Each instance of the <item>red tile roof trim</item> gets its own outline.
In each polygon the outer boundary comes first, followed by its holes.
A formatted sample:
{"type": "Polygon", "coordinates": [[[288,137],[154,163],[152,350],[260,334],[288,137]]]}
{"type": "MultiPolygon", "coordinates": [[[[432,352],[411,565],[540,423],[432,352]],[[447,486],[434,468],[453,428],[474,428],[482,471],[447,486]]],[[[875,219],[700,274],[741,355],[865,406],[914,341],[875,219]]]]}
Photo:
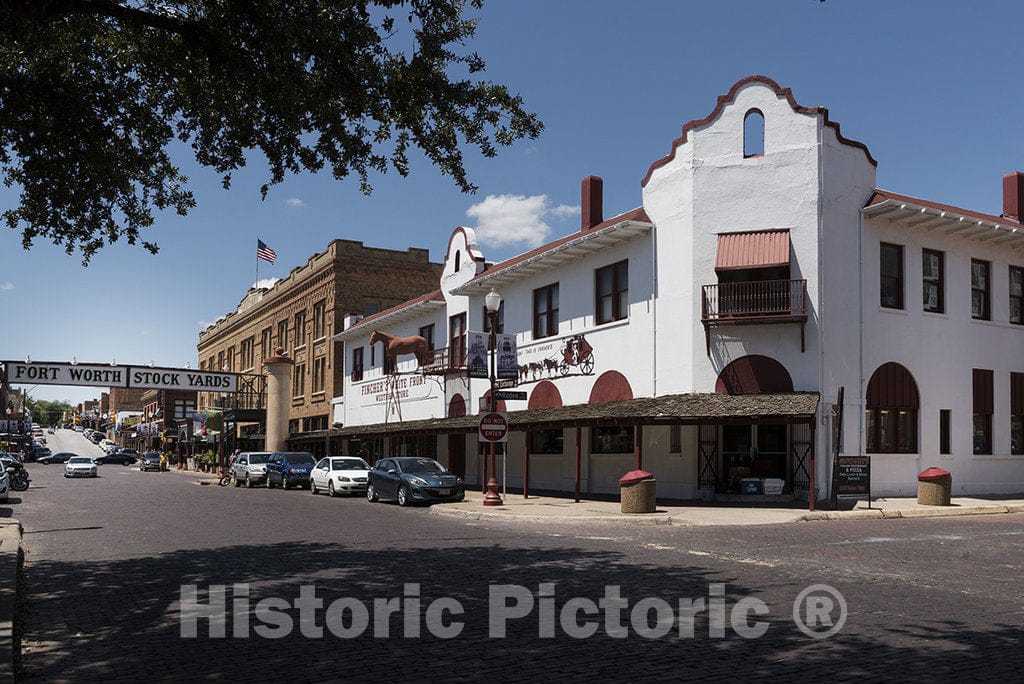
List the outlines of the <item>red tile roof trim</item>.
{"type": "Polygon", "coordinates": [[[1024,224],[1007,217],[987,214],[912,196],[904,195],[881,189],[876,188],[865,206],[868,207],[879,204],[887,200],[913,204],[934,209],[940,211],[950,212],[1013,228],[1024,229],[1024,224]]]}
{"type": "Polygon", "coordinates": [[[826,126],[834,129],[838,141],[863,150],[871,164],[877,167],[877,163],[864,143],[846,138],[841,134],[839,122],[829,120],[828,108],[822,107],[804,107],[797,103],[790,88],[783,88],[771,78],[761,75],[750,75],[736,82],[725,95],[719,96],[714,110],[705,118],[692,120],[683,125],[681,136],[673,141],[670,153],[666,156],[653,162],[641,182],[641,186],[646,186],[653,172],[674,159],[678,147],[687,141],[688,132],[694,128],[708,124],[718,117],[726,105],[733,101],[740,88],[751,83],[758,82],[770,86],[777,95],[785,97],[794,112],[815,115],[822,115],[826,126]]]}
{"type": "Polygon", "coordinates": [[[348,328],[350,330],[363,326],[381,318],[406,308],[422,303],[430,301],[444,301],[443,295],[440,289],[423,294],[418,297],[363,318],[348,328]]]}
{"type": "Polygon", "coordinates": [[[634,221],[650,223],[650,219],[642,207],[624,213],[604,221],[597,225],[584,231],[575,232],[519,255],[493,265],[461,287],[465,287],[481,279],[491,276],[500,271],[535,257],[566,243],[598,232],[605,228],[628,221],[634,221]]]}

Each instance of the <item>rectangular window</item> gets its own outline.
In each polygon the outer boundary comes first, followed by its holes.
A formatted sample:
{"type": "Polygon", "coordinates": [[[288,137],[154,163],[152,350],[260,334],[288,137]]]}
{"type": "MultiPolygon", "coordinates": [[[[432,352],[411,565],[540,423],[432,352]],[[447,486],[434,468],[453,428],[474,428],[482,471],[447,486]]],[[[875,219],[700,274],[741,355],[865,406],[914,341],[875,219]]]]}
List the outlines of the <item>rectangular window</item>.
{"type": "Polygon", "coordinates": [[[620,262],[595,270],[595,316],[597,324],[601,324],[624,319],[628,317],[628,259],[620,262]]]}
{"type": "Polygon", "coordinates": [[[939,413],[939,450],[940,454],[946,455],[951,453],[951,411],[948,409],[942,409],[939,413]]]}
{"type": "Polygon", "coordinates": [[[305,387],[306,365],[304,364],[296,364],[294,368],[293,383],[293,398],[303,398],[305,391],[305,387]]]}
{"type": "Polygon", "coordinates": [[[288,320],[286,319],[279,322],[277,327],[278,345],[287,352],[289,350],[288,341],[288,320]]]}
{"type": "Polygon", "coordinates": [[[314,339],[319,339],[326,336],[326,301],[322,300],[314,304],[313,308],[314,330],[314,339]]]}
{"type": "Polygon", "coordinates": [[[880,253],[880,305],[886,308],[903,309],[903,246],[881,242],[880,253]]]}
{"type": "MultiPolygon", "coordinates": [[[[216,370],[224,370],[224,363],[225,359],[223,351],[217,353],[217,361],[216,370]]],[[[230,369],[234,371],[234,368],[230,369]]]]}
{"type": "Polygon", "coordinates": [[[536,430],[530,432],[530,454],[563,454],[564,447],[563,440],[563,429],[554,429],[536,430]]]}
{"type": "MultiPolygon", "coordinates": [[[[497,313],[496,319],[495,334],[504,334],[504,314],[505,302],[501,300],[497,313]]],[[[483,321],[483,332],[488,334],[491,332],[490,327],[490,318],[485,305],[482,309],[483,321]]]]}
{"type": "Polygon", "coordinates": [[[559,285],[557,283],[534,290],[533,315],[533,339],[539,339],[556,335],[558,330],[559,285]]]}
{"type": "Polygon", "coordinates": [[[1024,324],[1024,268],[1013,266],[1009,266],[1009,321],[1014,324],[1024,324]]]}
{"type": "Polygon", "coordinates": [[[449,362],[452,367],[461,367],[465,365],[466,339],[466,316],[464,313],[455,315],[450,317],[449,326],[449,362]]]}
{"type": "Polygon", "coordinates": [[[376,344],[372,343],[369,345],[370,353],[370,368],[374,367],[376,364],[376,344]]]}
{"type": "Polygon", "coordinates": [[[255,361],[254,357],[255,345],[255,337],[250,337],[240,342],[239,363],[242,370],[251,369],[254,365],[255,361]]]}
{"type": "Polygon", "coordinates": [[[973,369],[973,454],[992,454],[993,380],[993,370],[973,369]]]}
{"type": "Polygon", "coordinates": [[[295,343],[296,349],[305,346],[306,342],[306,311],[300,311],[294,315],[295,326],[294,324],[295,343]]]}
{"type": "Polygon", "coordinates": [[[1010,400],[1010,444],[1011,454],[1018,455],[1024,454],[1024,373],[1015,372],[1010,374],[1011,395],[1010,400]]]}
{"type": "MultiPolygon", "coordinates": [[[[225,360],[228,367],[232,370],[237,370],[235,363],[235,349],[233,345],[227,349],[226,358],[225,360]]],[[[222,367],[215,370],[223,370],[222,367]]]]}
{"type": "Polygon", "coordinates": [[[358,382],[362,380],[363,376],[363,347],[360,347],[352,349],[351,382],[358,382]]]}
{"type": "Polygon", "coordinates": [[[432,351],[435,349],[434,332],[435,327],[433,323],[429,325],[419,328],[419,336],[423,338],[427,343],[428,349],[432,351]]]}
{"type": "Polygon", "coordinates": [[[616,426],[614,427],[597,427],[591,428],[591,439],[590,450],[592,454],[615,454],[634,453],[634,428],[630,426],[616,426]]]}
{"type": "Polygon", "coordinates": [[[194,400],[174,400],[174,418],[178,420],[183,420],[192,415],[196,410],[196,406],[194,400]]]}
{"type": "Polygon", "coordinates": [[[272,355],[272,328],[268,327],[263,330],[261,334],[261,357],[264,359],[272,355]]]}
{"type": "Polygon", "coordinates": [[[289,434],[297,434],[300,430],[300,423],[299,419],[290,419],[288,424],[288,428],[289,434]]]}
{"type": "Polygon", "coordinates": [[[972,310],[972,318],[982,320],[990,320],[991,316],[990,309],[990,262],[972,259],[971,266],[972,310]]]}
{"type": "Polygon", "coordinates": [[[319,357],[313,360],[313,368],[312,389],[313,393],[321,393],[325,391],[325,379],[326,357],[319,357]]]}
{"type": "Polygon", "coordinates": [[[944,253],[939,251],[924,249],[922,255],[923,311],[939,313],[944,313],[944,253]]]}

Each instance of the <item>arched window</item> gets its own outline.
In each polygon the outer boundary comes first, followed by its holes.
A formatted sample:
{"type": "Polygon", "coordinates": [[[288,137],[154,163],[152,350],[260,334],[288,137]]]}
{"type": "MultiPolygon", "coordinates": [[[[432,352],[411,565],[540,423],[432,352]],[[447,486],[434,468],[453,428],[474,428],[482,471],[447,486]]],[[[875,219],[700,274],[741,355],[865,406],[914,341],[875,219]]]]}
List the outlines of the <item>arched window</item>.
{"type": "Polygon", "coordinates": [[[763,156],[764,152],[764,116],[758,109],[752,109],[746,113],[744,120],[744,136],[743,145],[745,158],[763,156]]]}
{"type": "Polygon", "coordinates": [[[889,362],[880,366],[871,377],[867,387],[865,413],[867,440],[867,452],[872,453],[917,453],[919,396],[916,383],[908,370],[898,363],[889,362]]]}
{"type": "Polygon", "coordinates": [[[454,271],[457,272],[461,269],[461,251],[456,251],[454,265],[454,271]]]}
{"type": "Polygon", "coordinates": [[[467,414],[465,401],[461,394],[454,394],[449,402],[448,417],[461,417],[467,414]]]}

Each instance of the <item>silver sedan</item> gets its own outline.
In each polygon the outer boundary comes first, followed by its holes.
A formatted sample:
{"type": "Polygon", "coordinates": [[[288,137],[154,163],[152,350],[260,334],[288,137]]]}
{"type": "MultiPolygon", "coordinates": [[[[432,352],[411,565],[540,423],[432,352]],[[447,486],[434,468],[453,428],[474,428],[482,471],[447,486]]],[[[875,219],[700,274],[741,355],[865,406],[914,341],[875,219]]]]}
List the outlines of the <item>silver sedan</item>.
{"type": "Polygon", "coordinates": [[[85,456],[74,456],[69,458],[65,466],[64,477],[98,477],[98,468],[95,462],[91,457],[85,456]]]}

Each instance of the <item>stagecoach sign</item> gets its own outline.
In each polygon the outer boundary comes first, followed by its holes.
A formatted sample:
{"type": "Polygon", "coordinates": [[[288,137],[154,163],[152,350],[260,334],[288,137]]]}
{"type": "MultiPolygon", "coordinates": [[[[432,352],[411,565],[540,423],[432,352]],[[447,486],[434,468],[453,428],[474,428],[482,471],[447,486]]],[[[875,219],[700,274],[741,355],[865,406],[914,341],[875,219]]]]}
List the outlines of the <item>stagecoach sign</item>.
{"type": "Polygon", "coordinates": [[[185,369],[175,369],[132,366],[38,362],[3,361],[9,383],[16,384],[40,384],[108,387],[125,387],[155,389],[175,389],[232,393],[237,391],[238,383],[237,375],[232,373],[215,373],[185,369]]]}

